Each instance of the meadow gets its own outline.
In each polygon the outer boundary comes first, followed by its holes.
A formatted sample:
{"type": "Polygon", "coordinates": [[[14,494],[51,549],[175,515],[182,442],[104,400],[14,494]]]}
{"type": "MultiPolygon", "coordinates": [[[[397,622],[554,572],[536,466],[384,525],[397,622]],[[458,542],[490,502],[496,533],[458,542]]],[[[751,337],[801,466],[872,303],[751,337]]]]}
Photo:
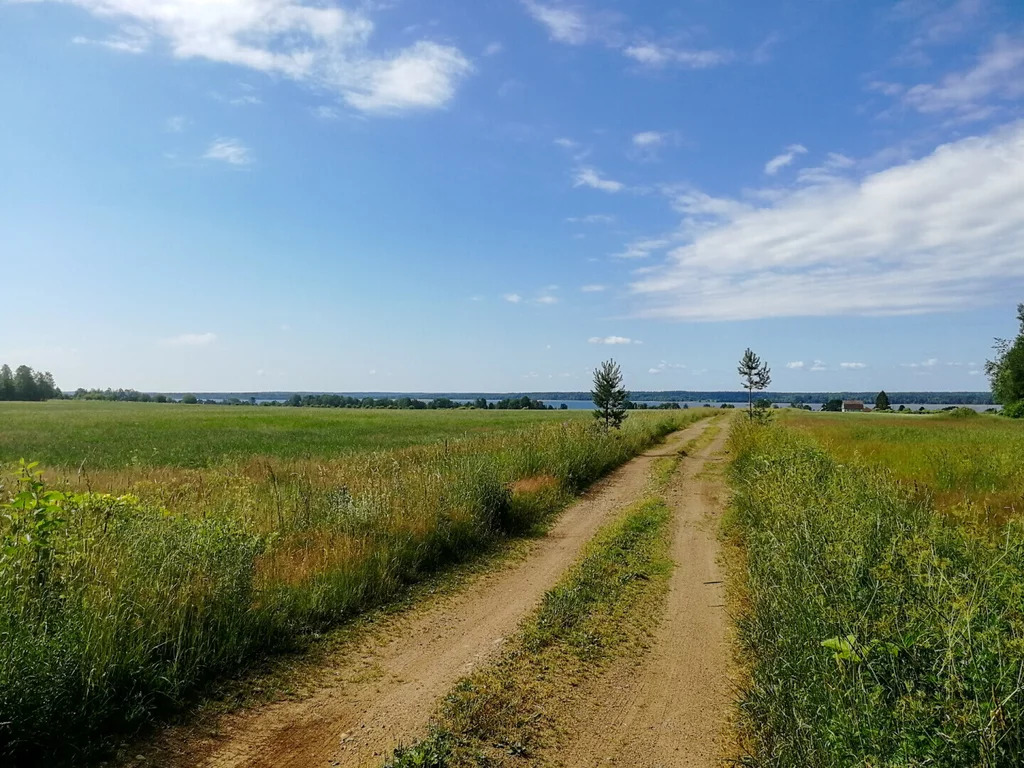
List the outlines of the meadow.
{"type": "Polygon", "coordinates": [[[447,565],[469,559],[508,537],[534,530],[591,482],[676,428],[708,415],[709,409],[631,415],[622,431],[600,432],[589,417],[542,413],[284,411],[277,409],[55,403],[2,409],[3,458],[43,458],[58,468],[24,465],[7,473],[0,490],[0,753],[26,763],[100,748],[110,734],[124,733],[179,705],[207,681],[245,668],[262,654],[301,647],[307,638],[398,596],[410,584],[447,565]],[[79,472],[84,457],[98,468],[79,472]]]}
{"type": "Polygon", "coordinates": [[[435,441],[514,430],[539,424],[590,417],[582,412],[450,410],[441,419],[432,411],[224,406],[60,400],[43,403],[0,402],[0,465],[28,457],[50,468],[93,469],[116,469],[134,466],[204,468],[263,455],[279,458],[309,459],[335,457],[339,454],[401,448],[435,441]]]}
{"type": "Polygon", "coordinates": [[[897,417],[878,414],[793,414],[765,427],[739,422],[732,436],[734,503],[727,531],[744,552],[738,638],[749,669],[740,704],[746,764],[761,766],[1012,766],[1024,762],[1024,525],[1019,514],[1022,502],[1020,457],[1024,431],[1019,423],[992,416],[897,417]]]}

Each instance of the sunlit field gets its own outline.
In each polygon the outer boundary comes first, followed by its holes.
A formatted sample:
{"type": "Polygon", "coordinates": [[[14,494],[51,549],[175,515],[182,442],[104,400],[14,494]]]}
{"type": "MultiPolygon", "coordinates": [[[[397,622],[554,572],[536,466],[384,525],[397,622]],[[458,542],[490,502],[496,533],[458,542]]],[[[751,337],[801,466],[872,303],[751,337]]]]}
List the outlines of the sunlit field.
{"type": "Polygon", "coordinates": [[[631,415],[622,431],[601,432],[588,414],[459,411],[418,413],[59,403],[2,408],[4,458],[44,459],[42,465],[8,471],[2,478],[0,612],[0,755],[37,756],[55,748],[101,743],[96,737],[137,727],[159,711],[175,707],[202,682],[243,667],[261,653],[302,646],[304,638],[392,598],[431,571],[474,556],[504,537],[532,530],[594,480],[676,428],[713,413],[712,409],[631,415]]]}
{"type": "Polygon", "coordinates": [[[922,485],[934,494],[937,505],[946,510],[971,513],[984,523],[997,524],[1024,511],[1024,422],[992,415],[976,414],[961,410],[952,415],[912,416],[877,414],[810,414],[798,411],[786,412],[785,425],[812,437],[843,461],[862,463],[890,473],[905,483],[922,485]]]}
{"type": "Polygon", "coordinates": [[[0,402],[0,463],[31,457],[49,467],[122,468],[130,466],[207,467],[234,460],[265,456],[280,458],[332,458],[342,454],[404,447],[448,439],[507,431],[542,423],[591,418],[587,412],[450,410],[440,414],[434,411],[225,406],[86,401],[53,401],[42,403],[0,402]]]}
{"type": "Polygon", "coordinates": [[[792,414],[767,427],[740,423],[732,436],[734,509],[728,530],[745,552],[745,602],[739,622],[739,639],[751,671],[740,702],[747,764],[761,766],[1014,766],[1024,762],[1024,528],[1020,517],[1024,424],[992,416],[902,417],[873,414],[792,414]]]}

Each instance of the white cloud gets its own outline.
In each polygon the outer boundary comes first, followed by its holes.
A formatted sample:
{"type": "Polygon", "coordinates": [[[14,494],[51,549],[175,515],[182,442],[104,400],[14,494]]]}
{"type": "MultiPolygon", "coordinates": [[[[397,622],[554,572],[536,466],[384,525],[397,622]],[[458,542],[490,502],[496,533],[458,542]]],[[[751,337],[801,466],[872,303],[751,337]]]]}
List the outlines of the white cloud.
{"type": "Polygon", "coordinates": [[[624,188],[624,184],[614,180],[603,178],[598,171],[590,167],[584,167],[577,170],[574,179],[574,187],[578,187],[583,186],[611,193],[619,192],[624,188]]]}
{"type": "Polygon", "coordinates": [[[341,114],[337,108],[329,105],[319,105],[312,110],[314,116],[322,120],[335,120],[340,119],[341,114]]]}
{"type": "Polygon", "coordinates": [[[510,303],[516,304],[522,302],[522,295],[515,293],[508,293],[503,296],[504,300],[510,303]]]}
{"type": "Polygon", "coordinates": [[[901,367],[911,368],[915,369],[920,368],[934,368],[939,364],[939,360],[936,358],[930,358],[921,362],[902,363],[901,367]]]}
{"type": "Polygon", "coordinates": [[[580,217],[570,217],[566,218],[566,222],[572,223],[595,224],[610,224],[615,222],[615,217],[607,214],[592,214],[580,217]]]}
{"type": "Polygon", "coordinates": [[[546,28],[552,40],[572,45],[580,45],[586,42],[590,36],[588,24],[581,10],[570,6],[560,4],[542,3],[535,0],[523,0],[523,4],[529,14],[546,28]]]}
{"type": "Polygon", "coordinates": [[[554,139],[553,143],[562,148],[567,149],[575,149],[579,146],[578,142],[566,137],[560,137],[555,139],[554,139]]]}
{"type": "Polygon", "coordinates": [[[802,361],[794,361],[786,364],[786,368],[791,369],[802,369],[805,367],[805,363],[802,361]]]}
{"type": "Polygon", "coordinates": [[[663,249],[671,245],[672,241],[666,238],[650,238],[631,242],[625,246],[623,251],[614,254],[614,258],[623,259],[637,260],[646,258],[650,256],[652,252],[663,249]]]}
{"type": "Polygon", "coordinates": [[[627,337],[617,336],[611,335],[613,336],[601,337],[589,337],[588,342],[592,344],[617,345],[632,345],[642,344],[641,341],[632,339],[627,337]]]}
{"type": "Polygon", "coordinates": [[[826,184],[841,180],[842,172],[847,171],[855,166],[855,160],[842,154],[830,152],[824,163],[818,166],[801,169],[797,175],[798,182],[802,184],[826,184]]]}
{"type": "Polygon", "coordinates": [[[919,84],[907,89],[904,95],[904,102],[923,113],[955,112],[963,119],[981,119],[991,114],[993,108],[986,100],[1011,100],[1024,96],[1024,38],[1015,38],[1005,35],[998,35],[994,40],[990,48],[980,55],[974,67],[966,72],[949,74],[937,84],[919,84]]]}
{"type": "Polygon", "coordinates": [[[663,360],[656,366],[650,368],[648,373],[657,375],[671,369],[684,369],[688,367],[684,364],[679,364],[669,363],[663,360]]]}
{"type": "Polygon", "coordinates": [[[802,145],[798,144],[794,144],[787,147],[785,151],[769,160],[764,167],[764,172],[769,175],[775,175],[778,171],[792,163],[798,155],[805,154],[808,150],[802,145]]]}
{"type": "Polygon", "coordinates": [[[122,27],[119,32],[104,40],[96,40],[76,35],[72,40],[73,44],[86,45],[98,45],[123,53],[140,54],[148,50],[151,44],[151,36],[146,29],[137,25],[127,24],[122,27]]]}
{"type": "Polygon", "coordinates": [[[863,369],[867,367],[866,363],[858,362],[842,362],[839,364],[841,369],[863,369]]]}
{"type": "Polygon", "coordinates": [[[1019,254],[1024,235],[1024,121],[981,135],[938,147],[931,155],[855,179],[787,190],[761,204],[696,196],[693,192],[675,198],[675,207],[685,214],[679,232],[688,242],[670,252],[664,264],[632,283],[643,316],[696,320],[730,320],[788,316],[891,315],[957,310],[981,305],[1024,284],[1024,261],[1019,254]]]}
{"type": "Polygon", "coordinates": [[[536,299],[536,303],[544,305],[552,305],[558,303],[559,299],[557,297],[547,294],[541,296],[536,299]]]}
{"type": "Polygon", "coordinates": [[[654,131],[645,131],[633,135],[632,142],[635,147],[644,148],[652,148],[663,144],[667,136],[665,133],[654,131]]]}
{"type": "Polygon", "coordinates": [[[442,107],[451,100],[458,85],[473,67],[457,48],[423,39],[386,56],[375,55],[369,45],[375,26],[363,10],[349,10],[308,0],[219,0],[212,2],[181,0],[50,0],[78,5],[99,18],[119,25],[118,33],[101,44],[137,54],[152,49],[154,40],[164,41],[174,56],[182,59],[199,58],[276,75],[335,92],[352,107],[367,112],[395,112],[409,109],[442,107]]]}
{"type": "Polygon", "coordinates": [[[493,56],[499,54],[505,49],[501,42],[495,41],[488,44],[483,51],[483,56],[493,56]]]}
{"type": "Polygon", "coordinates": [[[581,287],[580,290],[585,293],[591,293],[602,292],[606,290],[606,286],[599,284],[589,284],[581,287]]]}
{"type": "Polygon", "coordinates": [[[204,158],[223,162],[237,166],[249,165],[252,161],[250,150],[237,139],[229,138],[219,138],[212,142],[205,153],[204,158]]]}
{"type": "Polygon", "coordinates": [[[162,344],[169,346],[207,346],[214,343],[217,338],[216,334],[209,332],[204,333],[187,333],[162,340],[162,344]]]}
{"type": "Polygon", "coordinates": [[[827,366],[823,361],[819,360],[815,360],[809,370],[815,372],[827,371],[827,366]]]}
{"type": "Polygon", "coordinates": [[[734,59],[732,52],[721,50],[701,50],[673,48],[649,42],[644,42],[628,46],[623,49],[623,54],[629,58],[643,65],[653,67],[663,67],[669,65],[674,65],[692,69],[704,69],[728,63],[734,59]]]}

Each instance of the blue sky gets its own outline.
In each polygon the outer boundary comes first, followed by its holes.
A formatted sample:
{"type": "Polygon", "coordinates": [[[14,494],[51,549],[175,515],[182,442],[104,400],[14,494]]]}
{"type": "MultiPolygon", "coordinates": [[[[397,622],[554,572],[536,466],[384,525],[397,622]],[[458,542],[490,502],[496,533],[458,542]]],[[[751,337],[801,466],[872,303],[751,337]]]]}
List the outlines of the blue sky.
{"type": "Polygon", "coordinates": [[[173,390],[257,389],[530,391],[587,389],[594,364],[614,355],[633,389],[735,389],[735,362],[749,345],[773,366],[775,390],[986,389],[980,369],[994,336],[1012,335],[1024,285],[1024,3],[977,0],[887,2],[700,0],[679,3],[545,0],[325,2],[305,0],[0,0],[0,260],[6,321],[0,329],[0,360],[51,370],[60,385],[173,390]]]}

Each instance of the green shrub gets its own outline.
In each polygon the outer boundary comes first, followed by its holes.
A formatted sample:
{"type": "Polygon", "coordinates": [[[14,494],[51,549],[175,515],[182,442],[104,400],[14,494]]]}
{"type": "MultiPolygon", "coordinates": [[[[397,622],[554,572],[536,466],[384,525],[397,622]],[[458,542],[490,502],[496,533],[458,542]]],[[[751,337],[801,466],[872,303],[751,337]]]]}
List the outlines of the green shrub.
{"type": "Polygon", "coordinates": [[[1010,418],[1016,418],[1014,419],[1024,418],[1024,401],[1019,401],[1005,406],[1002,410],[1002,414],[1010,418]]]}

